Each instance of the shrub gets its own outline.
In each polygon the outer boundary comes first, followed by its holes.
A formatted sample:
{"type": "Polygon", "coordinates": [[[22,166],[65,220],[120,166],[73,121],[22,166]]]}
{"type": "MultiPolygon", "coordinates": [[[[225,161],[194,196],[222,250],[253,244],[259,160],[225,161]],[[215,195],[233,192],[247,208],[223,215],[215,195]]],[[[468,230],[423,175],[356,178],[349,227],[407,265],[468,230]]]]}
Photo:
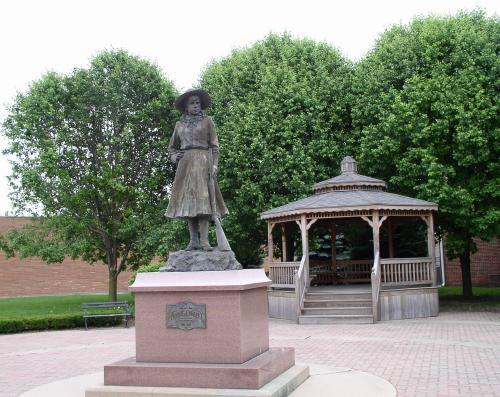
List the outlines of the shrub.
{"type": "MultiPolygon", "coordinates": [[[[59,329],[79,328],[84,326],[84,320],[81,314],[65,314],[61,315],[52,315],[32,317],[13,319],[0,319],[0,334],[13,333],[29,331],[37,331],[59,329]]],[[[112,326],[120,324],[123,318],[111,317],[107,317],[103,318],[93,318],[88,320],[88,324],[93,327],[104,326],[112,326]]]]}
{"type": "Polygon", "coordinates": [[[136,278],[137,274],[137,273],[152,272],[158,272],[160,268],[165,264],[161,263],[152,263],[150,264],[141,266],[136,270],[133,273],[129,281],[129,285],[133,284],[136,278]]]}

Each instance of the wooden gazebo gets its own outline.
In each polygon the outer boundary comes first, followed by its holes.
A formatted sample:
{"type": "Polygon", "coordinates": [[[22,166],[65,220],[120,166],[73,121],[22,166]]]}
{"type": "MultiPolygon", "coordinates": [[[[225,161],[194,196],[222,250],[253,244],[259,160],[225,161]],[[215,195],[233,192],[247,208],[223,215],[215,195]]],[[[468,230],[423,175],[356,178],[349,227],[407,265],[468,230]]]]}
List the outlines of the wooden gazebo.
{"type": "MultiPolygon", "coordinates": [[[[433,214],[439,207],[434,203],[386,192],[386,183],[381,180],[358,174],[356,161],[348,156],[343,159],[339,176],[318,183],[313,186],[314,195],[264,212],[260,217],[268,222],[268,250],[269,276],[273,282],[269,297],[271,315],[305,322],[315,316],[307,316],[308,294],[313,294],[315,284],[328,282],[332,286],[326,293],[324,288],[315,293],[330,294],[341,291],[340,286],[363,285],[371,297],[371,307],[370,322],[382,319],[419,317],[437,314],[436,263],[433,214]],[[372,228],[373,244],[373,257],[359,260],[338,260],[336,253],[336,237],[335,222],[341,220],[350,222],[356,219],[365,221],[372,228]],[[409,217],[421,219],[427,225],[427,255],[422,257],[395,258],[393,229],[395,221],[402,222],[409,217]],[[315,224],[329,227],[331,238],[331,263],[312,265],[309,258],[309,232],[315,224]],[[301,235],[301,260],[294,261],[292,250],[287,245],[290,241],[288,233],[297,224],[301,235]],[[281,231],[281,261],[276,261],[274,254],[273,231],[277,226],[281,231]],[[388,236],[388,253],[381,259],[380,232],[383,223],[388,236]]],[[[329,311],[325,307],[322,313],[317,315],[318,322],[324,322],[330,312],[335,313],[333,309],[329,311]]],[[[349,296],[344,292],[341,296],[349,296]]]]}

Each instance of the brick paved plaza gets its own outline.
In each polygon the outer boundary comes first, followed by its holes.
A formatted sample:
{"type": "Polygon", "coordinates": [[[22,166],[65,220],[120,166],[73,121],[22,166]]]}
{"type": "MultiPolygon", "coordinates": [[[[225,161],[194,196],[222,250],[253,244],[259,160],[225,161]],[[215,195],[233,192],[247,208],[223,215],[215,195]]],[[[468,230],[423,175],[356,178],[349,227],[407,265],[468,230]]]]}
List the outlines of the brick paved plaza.
{"type": "MultiPolygon", "coordinates": [[[[459,313],[443,312],[436,318],[383,322],[373,325],[298,325],[282,321],[270,320],[271,346],[291,346],[295,348],[297,361],[303,363],[323,364],[338,367],[346,367],[371,373],[387,380],[395,386],[399,396],[435,397],[440,396],[500,396],[500,313],[459,313]]],[[[134,329],[114,328],[101,329],[57,331],[8,335],[0,335],[0,397],[12,397],[40,385],[69,377],[101,371],[104,364],[134,355],[134,329]]]]}

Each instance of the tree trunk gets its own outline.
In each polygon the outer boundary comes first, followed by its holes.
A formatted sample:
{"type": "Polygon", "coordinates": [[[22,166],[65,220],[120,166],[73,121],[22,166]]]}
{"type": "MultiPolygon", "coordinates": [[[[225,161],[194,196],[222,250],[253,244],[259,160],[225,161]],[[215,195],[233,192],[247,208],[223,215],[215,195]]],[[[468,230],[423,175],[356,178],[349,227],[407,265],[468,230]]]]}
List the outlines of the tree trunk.
{"type": "Polygon", "coordinates": [[[118,275],[117,271],[109,270],[109,281],[108,296],[108,300],[111,301],[117,301],[117,281],[118,275]]]}
{"type": "Polygon", "coordinates": [[[471,268],[470,269],[471,257],[470,259],[471,254],[470,245],[468,245],[464,252],[460,256],[460,261],[462,274],[463,296],[465,298],[471,298],[473,295],[472,291],[471,268]]]}
{"type": "Polygon", "coordinates": [[[107,262],[108,272],[108,301],[117,301],[117,279],[119,272],[117,267],[117,263],[116,246],[112,240],[108,237],[106,237],[104,242],[106,249],[107,262]]]}

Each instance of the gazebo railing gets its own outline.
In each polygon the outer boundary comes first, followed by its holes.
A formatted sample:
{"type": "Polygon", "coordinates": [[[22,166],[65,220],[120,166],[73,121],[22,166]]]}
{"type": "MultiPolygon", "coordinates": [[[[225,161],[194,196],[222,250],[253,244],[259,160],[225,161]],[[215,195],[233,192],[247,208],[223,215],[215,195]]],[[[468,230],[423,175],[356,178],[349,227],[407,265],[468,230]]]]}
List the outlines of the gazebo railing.
{"type": "Polygon", "coordinates": [[[373,261],[369,259],[347,260],[337,260],[334,268],[332,261],[318,260],[310,260],[310,274],[311,276],[317,284],[329,284],[339,282],[347,282],[351,283],[362,282],[370,282],[370,277],[373,261]]]}
{"type": "Polygon", "coordinates": [[[370,275],[372,268],[372,260],[360,260],[337,260],[337,276],[341,281],[352,282],[357,282],[370,281],[370,275]]]}
{"type": "Polygon", "coordinates": [[[414,285],[431,284],[433,283],[432,272],[434,271],[432,258],[428,257],[421,257],[419,258],[401,258],[381,259],[381,282],[383,286],[403,286],[414,285]]]}
{"type": "Polygon", "coordinates": [[[271,287],[282,288],[295,288],[295,276],[300,266],[301,262],[271,262],[269,265],[269,277],[272,281],[271,287]]]}
{"type": "Polygon", "coordinates": [[[269,277],[272,281],[271,287],[278,288],[287,288],[294,289],[295,295],[297,316],[300,316],[303,306],[308,284],[308,279],[307,256],[303,255],[300,262],[273,262],[269,264],[269,277]]]}
{"type": "MultiPolygon", "coordinates": [[[[406,286],[413,285],[432,284],[432,277],[433,265],[431,257],[421,257],[419,258],[390,258],[380,259],[380,278],[382,286],[406,286]]],[[[269,266],[269,277],[272,281],[271,287],[296,289],[296,275],[302,262],[272,262],[269,266]]],[[[346,274],[350,274],[349,281],[370,279],[369,276],[371,270],[364,269],[374,263],[370,260],[361,260],[357,261],[339,261],[339,263],[346,262],[345,265],[360,267],[356,269],[358,274],[354,279],[354,271],[345,269],[346,274]]],[[[314,266],[311,269],[312,277],[316,276],[317,270],[314,266]]],[[[337,274],[339,281],[344,281],[341,274],[337,274]]]]}

